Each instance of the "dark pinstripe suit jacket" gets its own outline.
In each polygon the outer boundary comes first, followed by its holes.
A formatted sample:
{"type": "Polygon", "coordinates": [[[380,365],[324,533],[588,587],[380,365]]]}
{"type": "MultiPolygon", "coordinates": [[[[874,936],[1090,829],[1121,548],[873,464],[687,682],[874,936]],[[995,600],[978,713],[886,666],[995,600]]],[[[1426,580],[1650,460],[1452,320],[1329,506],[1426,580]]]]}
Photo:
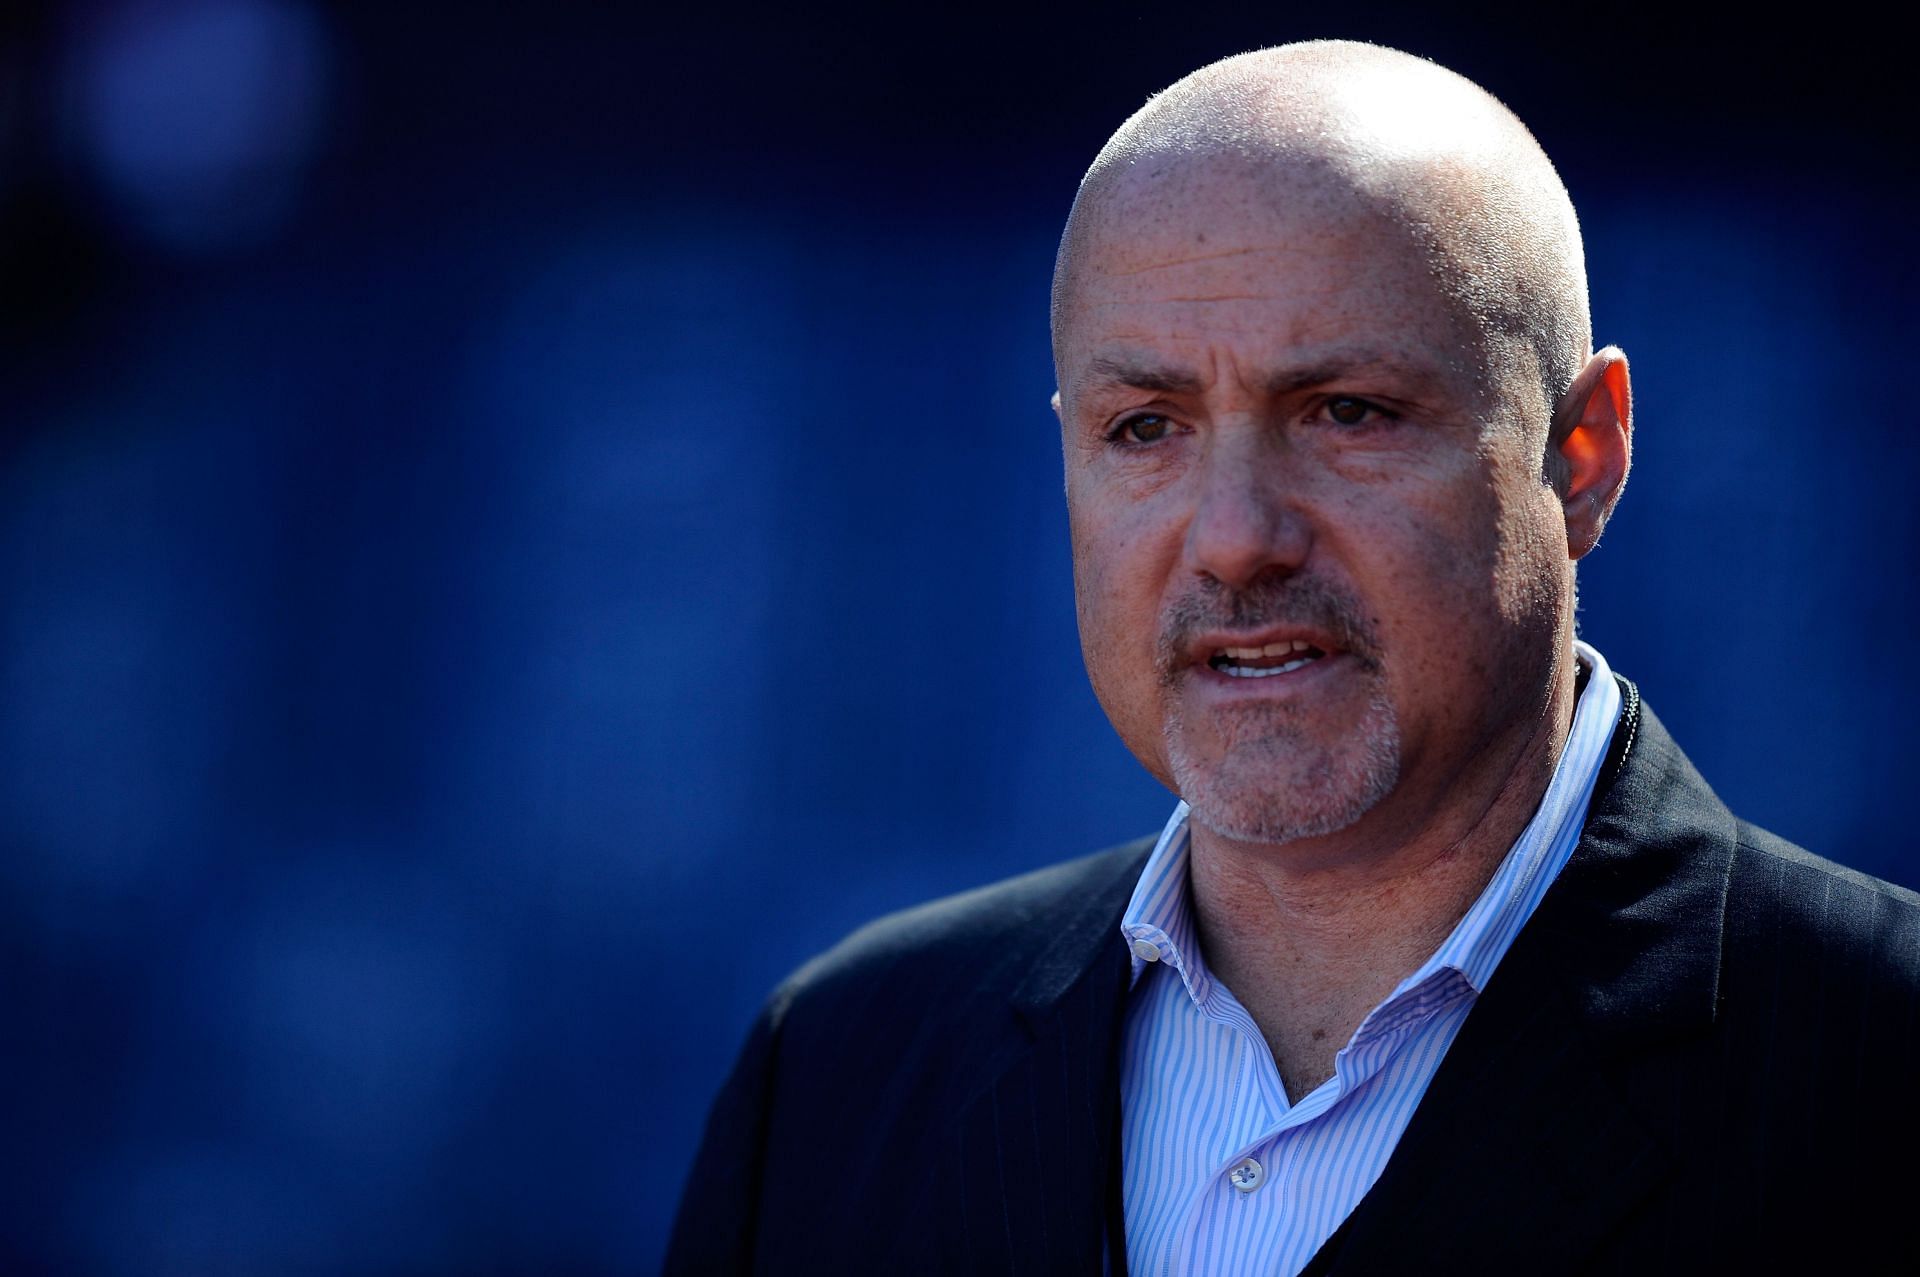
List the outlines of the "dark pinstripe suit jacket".
{"type": "MultiPolygon", "coordinates": [[[[1479,999],[1380,1179],[1309,1267],[1309,1273],[1920,1271],[1911,1222],[1920,1201],[1920,896],[1820,860],[1732,816],[1627,683],[1626,704],[1577,850],[1479,999]]],[[[677,1219],[667,1272],[1099,1273],[1107,1246],[1119,1257],[1117,1046],[1130,966],[1116,929],[1151,839],[881,920],[802,969],[773,995],[716,1104],[677,1219]]]]}

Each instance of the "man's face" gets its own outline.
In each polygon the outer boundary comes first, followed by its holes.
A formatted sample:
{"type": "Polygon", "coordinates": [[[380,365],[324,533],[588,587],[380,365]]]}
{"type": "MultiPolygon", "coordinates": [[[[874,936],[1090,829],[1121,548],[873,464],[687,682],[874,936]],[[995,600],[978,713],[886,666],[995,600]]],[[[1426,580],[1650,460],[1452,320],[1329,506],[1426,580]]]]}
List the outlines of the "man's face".
{"type": "Polygon", "coordinates": [[[1200,173],[1145,193],[1120,191],[1094,222],[1062,309],[1060,403],[1082,648],[1095,691],[1123,739],[1148,768],[1190,802],[1201,825],[1232,838],[1281,843],[1338,832],[1367,817],[1383,832],[1419,826],[1490,747],[1542,715],[1556,647],[1569,639],[1570,574],[1561,504],[1542,478],[1538,385],[1505,385],[1485,371],[1478,330],[1439,295],[1425,259],[1392,223],[1350,210],[1284,211],[1232,181],[1200,173]]]}

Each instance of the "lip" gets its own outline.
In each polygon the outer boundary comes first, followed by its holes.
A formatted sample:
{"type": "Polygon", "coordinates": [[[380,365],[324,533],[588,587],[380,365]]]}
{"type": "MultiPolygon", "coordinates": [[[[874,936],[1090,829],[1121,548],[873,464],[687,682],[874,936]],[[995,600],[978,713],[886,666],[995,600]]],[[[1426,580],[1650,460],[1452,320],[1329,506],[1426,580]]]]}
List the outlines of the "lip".
{"type": "Polygon", "coordinates": [[[1258,678],[1236,677],[1218,671],[1203,663],[1190,667],[1192,678],[1188,686],[1206,702],[1221,703],[1285,700],[1314,695],[1331,679],[1339,679],[1355,662],[1351,653],[1332,652],[1294,671],[1258,678]]]}
{"type": "Polygon", "coordinates": [[[1339,680],[1358,659],[1323,629],[1297,625],[1279,625],[1257,630],[1213,630],[1196,635],[1184,647],[1187,693],[1198,696],[1202,703],[1221,706],[1265,702],[1288,701],[1321,694],[1329,679],[1339,680]],[[1207,661],[1223,648],[1255,648],[1294,640],[1319,648],[1325,655],[1294,671],[1258,678],[1234,677],[1213,668],[1207,661]]]}
{"type": "MultiPolygon", "coordinates": [[[[1336,639],[1325,631],[1297,625],[1279,625],[1259,630],[1245,631],[1213,630],[1196,635],[1182,647],[1182,657],[1186,663],[1204,672],[1225,678],[1207,664],[1214,654],[1228,648],[1257,648],[1284,642],[1304,642],[1320,649],[1326,655],[1307,669],[1334,657],[1347,655],[1346,651],[1336,639]]],[[[1227,680],[1261,682],[1289,678],[1291,674],[1265,680],[1227,680]]]]}

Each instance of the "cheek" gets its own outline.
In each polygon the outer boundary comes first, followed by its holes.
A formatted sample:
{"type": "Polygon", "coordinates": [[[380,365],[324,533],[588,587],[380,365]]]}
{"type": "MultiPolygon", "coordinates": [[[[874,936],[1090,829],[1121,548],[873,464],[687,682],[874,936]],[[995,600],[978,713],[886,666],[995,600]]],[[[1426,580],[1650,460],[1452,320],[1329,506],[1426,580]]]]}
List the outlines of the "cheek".
{"type": "Polygon", "coordinates": [[[1145,626],[1151,641],[1154,614],[1164,576],[1156,549],[1154,531],[1139,508],[1110,501],[1069,500],[1069,517],[1077,608],[1083,634],[1110,642],[1145,626]]]}
{"type": "Polygon", "coordinates": [[[1482,472],[1462,475],[1457,483],[1401,485],[1391,491],[1366,493],[1367,511],[1343,522],[1356,533],[1349,544],[1350,561],[1360,564],[1362,596],[1392,661],[1422,682],[1438,677],[1436,669],[1444,665],[1451,677],[1487,658],[1489,644],[1499,645],[1490,631],[1508,628],[1506,617],[1514,615],[1506,563],[1509,553],[1507,518],[1497,489],[1482,472]]]}
{"type": "Polygon", "coordinates": [[[1554,492],[1538,480],[1535,472],[1519,473],[1510,466],[1499,477],[1508,480],[1500,487],[1498,556],[1493,569],[1496,598],[1502,618],[1517,628],[1534,628],[1557,616],[1570,589],[1570,560],[1567,555],[1564,513],[1554,492]]]}
{"type": "Polygon", "coordinates": [[[1339,539],[1342,558],[1358,565],[1377,595],[1371,600],[1376,608],[1389,614],[1410,609],[1422,613],[1466,605],[1474,586],[1489,580],[1496,540],[1493,530],[1498,513],[1472,484],[1406,484],[1358,492],[1333,511],[1327,525],[1339,539]]]}
{"type": "Polygon", "coordinates": [[[1088,508],[1069,500],[1076,604],[1083,658],[1095,694],[1120,736],[1152,771],[1159,751],[1161,708],[1154,660],[1159,624],[1159,607],[1167,575],[1162,545],[1133,518],[1139,511],[1088,508]]]}
{"type": "Polygon", "coordinates": [[[1145,590],[1139,567],[1119,551],[1125,546],[1106,539],[1102,529],[1076,526],[1073,553],[1076,609],[1084,656],[1097,690],[1105,700],[1108,684],[1128,669],[1133,653],[1133,640],[1144,631],[1150,639],[1153,631],[1152,595],[1145,590]]]}

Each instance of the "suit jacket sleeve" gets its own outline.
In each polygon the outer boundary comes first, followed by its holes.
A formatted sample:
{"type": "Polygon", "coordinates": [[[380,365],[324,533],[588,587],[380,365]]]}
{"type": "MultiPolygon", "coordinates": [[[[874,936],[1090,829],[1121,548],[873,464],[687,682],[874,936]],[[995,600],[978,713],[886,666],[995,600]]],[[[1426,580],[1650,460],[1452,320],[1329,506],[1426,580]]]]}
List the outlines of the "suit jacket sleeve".
{"type": "Polygon", "coordinates": [[[711,1109],[702,1143],[681,1198],[663,1271],[666,1275],[748,1273],[753,1267],[774,1067],[785,996],[777,992],[761,1010],[734,1067],[711,1109]]]}
{"type": "Polygon", "coordinates": [[[1146,839],[871,922],[795,972],[768,1001],[716,1103],[683,1197],[665,1264],[667,1274],[716,1273],[1021,1273],[1041,1277],[1100,1272],[1119,1119],[1116,1043],[1131,958],[1117,938],[1119,918],[1154,839],[1146,839]]]}

